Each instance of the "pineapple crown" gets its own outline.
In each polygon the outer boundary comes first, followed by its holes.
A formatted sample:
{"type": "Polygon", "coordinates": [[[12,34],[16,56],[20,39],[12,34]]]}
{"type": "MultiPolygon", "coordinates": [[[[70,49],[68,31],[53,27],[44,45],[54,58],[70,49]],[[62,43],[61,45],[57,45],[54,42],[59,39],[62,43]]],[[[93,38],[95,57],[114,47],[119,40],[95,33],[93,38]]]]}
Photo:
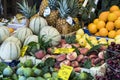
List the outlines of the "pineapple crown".
{"type": "Polygon", "coordinates": [[[23,0],[22,3],[17,3],[18,7],[19,7],[19,11],[27,18],[30,19],[35,13],[36,15],[36,4],[31,7],[29,6],[27,1],[25,0],[23,0]]]}
{"type": "Polygon", "coordinates": [[[67,18],[69,16],[73,17],[77,17],[77,16],[79,13],[80,6],[78,0],[59,0],[58,3],[58,8],[60,15],[61,18],[67,18]]]}
{"type": "Polygon", "coordinates": [[[48,3],[51,10],[57,10],[57,5],[58,7],[57,0],[48,0],[48,3]]]}

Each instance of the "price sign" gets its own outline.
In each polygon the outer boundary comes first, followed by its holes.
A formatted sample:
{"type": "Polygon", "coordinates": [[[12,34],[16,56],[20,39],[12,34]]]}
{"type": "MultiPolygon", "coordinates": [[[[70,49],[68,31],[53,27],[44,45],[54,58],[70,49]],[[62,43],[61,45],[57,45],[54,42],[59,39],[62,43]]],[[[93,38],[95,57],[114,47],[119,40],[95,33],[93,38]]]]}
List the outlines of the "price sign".
{"type": "Polygon", "coordinates": [[[58,48],[54,50],[54,53],[57,54],[66,53],[67,54],[72,52],[76,49],[72,48],[58,48]]]}
{"type": "Polygon", "coordinates": [[[21,56],[23,57],[25,55],[26,51],[28,48],[28,46],[23,46],[23,48],[21,50],[21,56]]]}
{"type": "Polygon", "coordinates": [[[62,66],[58,73],[58,77],[62,79],[63,80],[68,80],[73,69],[74,68],[69,66],[63,65],[62,66]]]}

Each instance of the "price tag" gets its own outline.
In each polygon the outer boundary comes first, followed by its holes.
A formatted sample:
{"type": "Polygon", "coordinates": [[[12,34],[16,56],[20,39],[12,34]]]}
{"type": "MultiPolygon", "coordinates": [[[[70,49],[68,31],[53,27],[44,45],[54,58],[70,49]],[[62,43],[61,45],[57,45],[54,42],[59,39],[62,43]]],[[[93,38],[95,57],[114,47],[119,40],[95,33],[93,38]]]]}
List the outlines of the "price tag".
{"type": "Polygon", "coordinates": [[[67,54],[72,52],[76,49],[72,48],[58,48],[54,50],[54,53],[57,54],[66,53],[67,54]]]}
{"type": "Polygon", "coordinates": [[[23,48],[21,50],[21,56],[23,57],[25,55],[26,51],[28,48],[28,46],[23,46],[23,48]]]}
{"type": "Polygon", "coordinates": [[[73,21],[72,17],[68,16],[66,20],[71,26],[74,26],[75,24],[74,19],[73,21]]]}
{"type": "Polygon", "coordinates": [[[44,10],[43,16],[46,17],[50,15],[51,11],[49,7],[45,7],[47,8],[44,10]]]}
{"type": "Polygon", "coordinates": [[[62,66],[58,73],[58,77],[62,79],[63,80],[68,80],[73,69],[74,68],[69,66],[63,65],[62,66]]]}

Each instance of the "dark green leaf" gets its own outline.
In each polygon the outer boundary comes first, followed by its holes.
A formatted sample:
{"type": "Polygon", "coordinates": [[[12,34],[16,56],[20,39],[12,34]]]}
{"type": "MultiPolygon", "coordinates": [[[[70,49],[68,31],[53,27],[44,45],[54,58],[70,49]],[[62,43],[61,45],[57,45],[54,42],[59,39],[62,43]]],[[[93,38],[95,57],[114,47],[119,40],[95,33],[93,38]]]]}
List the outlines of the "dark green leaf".
{"type": "Polygon", "coordinates": [[[88,59],[84,62],[83,67],[86,68],[90,69],[92,67],[91,63],[92,64],[90,59],[88,59]]]}
{"type": "Polygon", "coordinates": [[[45,65],[51,67],[53,67],[55,63],[55,59],[53,58],[47,58],[45,61],[45,65]]]}

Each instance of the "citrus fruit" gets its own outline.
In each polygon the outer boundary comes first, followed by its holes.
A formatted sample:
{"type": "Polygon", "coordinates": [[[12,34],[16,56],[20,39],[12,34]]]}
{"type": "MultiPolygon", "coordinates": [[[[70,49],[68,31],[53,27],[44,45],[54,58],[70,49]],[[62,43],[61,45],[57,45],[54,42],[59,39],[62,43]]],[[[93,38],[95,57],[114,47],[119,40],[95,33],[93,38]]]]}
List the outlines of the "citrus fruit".
{"type": "Polygon", "coordinates": [[[119,29],[120,27],[120,19],[117,19],[114,23],[115,27],[119,29]]]}
{"type": "Polygon", "coordinates": [[[120,10],[112,12],[118,16],[116,17],[120,17],[120,10]]]}
{"type": "Polygon", "coordinates": [[[77,34],[76,37],[77,42],[81,37],[82,36],[77,34]]]}
{"type": "Polygon", "coordinates": [[[101,28],[99,31],[100,36],[103,36],[104,37],[108,35],[108,30],[105,28],[101,28]]]}
{"type": "Polygon", "coordinates": [[[116,35],[116,31],[113,30],[109,32],[108,35],[109,38],[114,38],[116,35]]]}
{"type": "Polygon", "coordinates": [[[97,32],[97,28],[95,24],[94,23],[90,23],[88,26],[88,30],[91,31],[89,32],[93,34],[97,32]]]}
{"type": "Polygon", "coordinates": [[[108,16],[108,21],[114,21],[118,18],[116,14],[114,13],[109,13],[108,16]]]}
{"type": "Polygon", "coordinates": [[[110,31],[114,29],[114,22],[107,22],[106,25],[107,30],[110,31]]]}
{"type": "Polygon", "coordinates": [[[79,35],[83,36],[84,34],[84,30],[82,29],[78,29],[80,30],[77,30],[76,34],[79,35]]]}
{"type": "Polygon", "coordinates": [[[97,29],[100,29],[105,27],[105,22],[101,20],[99,21],[98,21],[97,25],[97,29]]]}
{"type": "Polygon", "coordinates": [[[100,12],[99,18],[100,20],[107,21],[108,16],[109,12],[110,11],[105,11],[101,13],[100,12]]]}
{"type": "Polygon", "coordinates": [[[116,35],[120,35],[120,29],[116,31],[116,35]]]}
{"type": "Polygon", "coordinates": [[[98,32],[94,34],[96,35],[94,36],[100,36],[99,32],[98,32]]]}
{"type": "Polygon", "coordinates": [[[9,32],[11,33],[15,31],[14,30],[13,28],[9,28],[9,32]]]}
{"type": "Polygon", "coordinates": [[[118,21],[120,18],[119,16],[117,19],[118,21]]]}
{"type": "Polygon", "coordinates": [[[95,19],[94,19],[93,23],[96,24],[98,23],[99,19],[97,18],[95,19]]]}
{"type": "Polygon", "coordinates": [[[110,12],[116,11],[120,9],[119,8],[117,5],[112,5],[114,6],[110,7],[110,12]]]}

